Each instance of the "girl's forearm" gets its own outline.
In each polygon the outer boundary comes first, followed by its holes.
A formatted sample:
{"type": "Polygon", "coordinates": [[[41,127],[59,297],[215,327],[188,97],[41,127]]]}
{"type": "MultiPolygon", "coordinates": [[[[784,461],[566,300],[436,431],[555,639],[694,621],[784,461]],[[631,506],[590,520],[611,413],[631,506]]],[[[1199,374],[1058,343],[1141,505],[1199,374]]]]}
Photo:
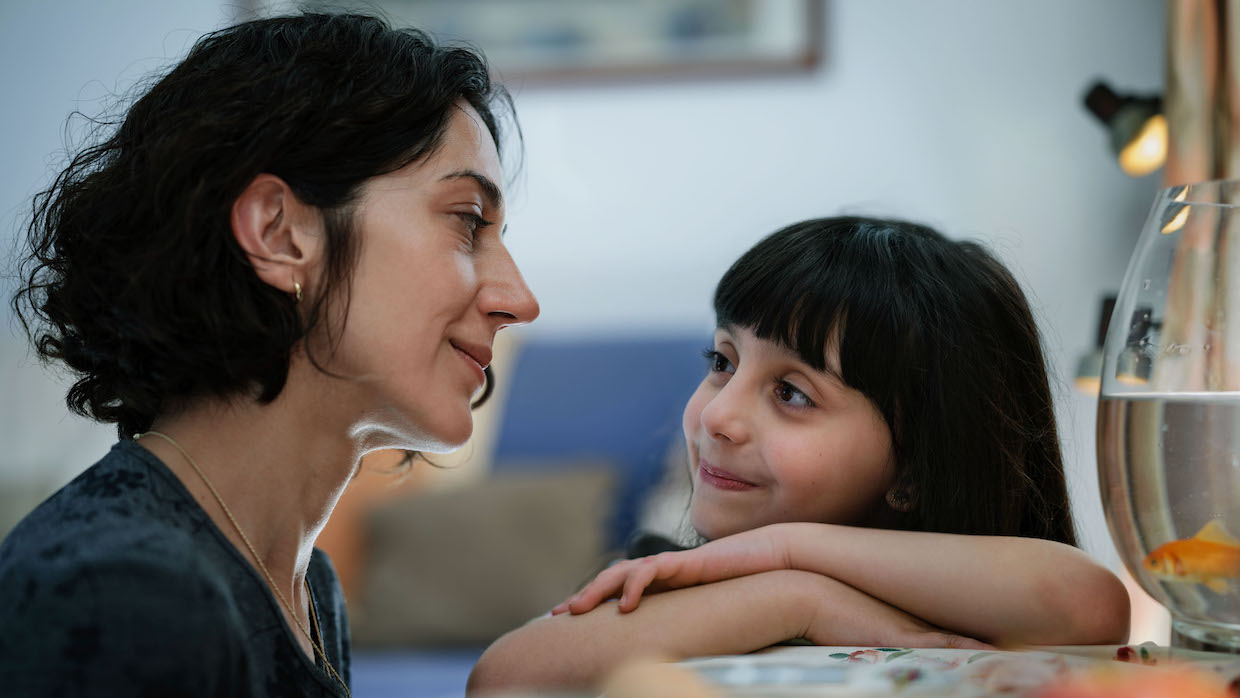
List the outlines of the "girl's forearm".
{"type": "Polygon", "coordinates": [[[581,615],[564,614],[536,620],[503,636],[483,654],[470,676],[468,692],[592,687],[625,660],[643,656],[671,660],[703,655],[745,653],[805,634],[815,587],[810,573],[780,570],[652,595],[635,612],[619,613],[613,602],[581,615]]]}
{"type": "Polygon", "coordinates": [[[994,644],[1092,644],[1124,642],[1128,631],[1128,595],[1118,579],[1079,550],[1063,544],[1032,538],[977,536],[869,529],[808,523],[777,524],[776,537],[784,542],[788,567],[829,576],[932,623],[994,644]]]}

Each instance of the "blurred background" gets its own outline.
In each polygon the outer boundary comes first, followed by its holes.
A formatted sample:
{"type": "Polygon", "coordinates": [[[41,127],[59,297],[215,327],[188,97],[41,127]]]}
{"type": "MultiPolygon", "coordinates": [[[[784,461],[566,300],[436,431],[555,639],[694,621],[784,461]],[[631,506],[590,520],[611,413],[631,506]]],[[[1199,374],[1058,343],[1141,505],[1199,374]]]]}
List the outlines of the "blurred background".
{"type": "MultiPolygon", "coordinates": [[[[800,218],[846,213],[907,217],[991,246],[1021,280],[1037,312],[1055,384],[1069,482],[1085,550],[1118,568],[1099,503],[1094,456],[1095,394],[1073,388],[1079,361],[1095,348],[1103,299],[1117,288],[1160,178],[1125,174],[1100,117],[1114,116],[1118,101],[1084,108],[1084,95],[1100,79],[1122,95],[1157,95],[1163,90],[1166,5],[1158,0],[1047,0],[1036,3],[996,3],[985,0],[754,0],[684,1],[393,0],[367,4],[394,19],[482,45],[514,96],[525,152],[509,186],[509,246],[542,305],[541,319],[505,340],[494,362],[501,390],[479,414],[476,439],[460,453],[397,475],[379,458],[345,498],[322,542],[338,562],[363,649],[355,676],[358,697],[422,680],[419,696],[457,693],[477,649],[497,633],[543,611],[579,584],[639,525],[675,533],[685,503],[675,489],[680,408],[705,369],[698,352],[711,339],[713,286],[729,264],[763,235],[800,218]],[[470,580],[494,591],[486,604],[443,600],[470,580]]],[[[200,0],[0,3],[0,75],[8,106],[0,111],[0,238],[9,265],[34,194],[50,182],[80,126],[65,125],[70,111],[98,114],[151,74],[176,62],[202,33],[287,5],[200,0]]],[[[6,302],[0,358],[0,535],[40,500],[100,457],[115,439],[115,430],[67,414],[63,400],[68,380],[34,361],[6,302]]],[[[1165,641],[1151,625],[1132,638],[1165,641]]],[[[16,282],[6,275],[2,291],[10,299],[16,282]]]]}

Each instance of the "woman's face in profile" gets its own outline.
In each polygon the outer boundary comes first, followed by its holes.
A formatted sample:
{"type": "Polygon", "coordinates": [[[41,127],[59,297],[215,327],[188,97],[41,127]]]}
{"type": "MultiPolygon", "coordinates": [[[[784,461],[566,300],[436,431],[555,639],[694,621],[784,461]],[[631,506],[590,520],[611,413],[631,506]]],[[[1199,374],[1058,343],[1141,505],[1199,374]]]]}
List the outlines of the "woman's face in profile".
{"type": "Polygon", "coordinates": [[[494,140],[475,111],[464,103],[453,112],[438,149],[431,156],[395,172],[373,178],[365,186],[352,221],[361,245],[353,276],[347,322],[329,369],[354,378],[362,399],[363,423],[373,445],[436,452],[454,449],[466,441],[472,432],[471,400],[484,384],[483,369],[490,361],[494,336],[501,327],[529,322],[539,314],[538,304],[502,241],[505,219],[500,162],[494,140]]]}

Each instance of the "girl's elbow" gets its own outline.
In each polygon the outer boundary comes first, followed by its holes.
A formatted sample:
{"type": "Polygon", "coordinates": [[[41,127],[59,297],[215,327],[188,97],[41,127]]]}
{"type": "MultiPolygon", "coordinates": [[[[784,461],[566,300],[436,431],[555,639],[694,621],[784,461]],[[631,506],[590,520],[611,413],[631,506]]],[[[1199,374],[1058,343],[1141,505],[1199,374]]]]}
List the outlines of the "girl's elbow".
{"type": "Polygon", "coordinates": [[[502,638],[484,652],[471,671],[466,686],[466,696],[484,696],[528,687],[533,681],[532,677],[524,674],[521,669],[529,666],[530,662],[524,662],[507,652],[502,638]]]}
{"type": "Polygon", "coordinates": [[[469,675],[466,687],[466,696],[479,696],[502,690],[505,682],[501,679],[494,667],[495,662],[489,660],[485,653],[475,665],[469,675]]]}
{"type": "Polygon", "coordinates": [[[1096,564],[1090,571],[1074,578],[1065,576],[1062,583],[1071,584],[1069,611],[1067,627],[1071,629],[1071,636],[1065,644],[1121,644],[1127,642],[1130,619],[1130,600],[1126,589],[1118,577],[1107,569],[1096,564]]]}
{"type": "Polygon", "coordinates": [[[1093,644],[1121,644],[1127,642],[1130,628],[1130,600],[1127,590],[1119,578],[1108,570],[1102,569],[1103,578],[1099,583],[1098,619],[1093,629],[1099,639],[1093,644]]]}
{"type": "Polygon", "coordinates": [[[588,655],[573,652],[572,648],[582,645],[573,635],[568,638],[545,632],[545,621],[537,621],[512,631],[495,641],[481,656],[471,671],[466,687],[466,695],[479,698],[490,695],[510,695],[517,692],[539,695],[549,691],[575,690],[592,684],[597,666],[588,655]]]}

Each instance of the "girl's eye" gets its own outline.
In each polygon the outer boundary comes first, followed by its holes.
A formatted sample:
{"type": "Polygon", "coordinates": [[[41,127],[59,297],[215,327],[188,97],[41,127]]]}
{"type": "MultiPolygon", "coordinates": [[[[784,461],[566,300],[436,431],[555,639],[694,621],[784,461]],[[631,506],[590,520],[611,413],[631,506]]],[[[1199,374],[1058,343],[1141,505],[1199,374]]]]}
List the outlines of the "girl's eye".
{"type": "Polygon", "coordinates": [[[803,392],[785,380],[775,380],[775,395],[777,400],[793,408],[800,409],[806,409],[815,407],[815,403],[803,392]]]}
{"type": "Polygon", "coordinates": [[[735,370],[728,358],[721,353],[712,349],[705,349],[703,355],[707,360],[710,372],[715,373],[725,372],[734,374],[735,370]]]}

